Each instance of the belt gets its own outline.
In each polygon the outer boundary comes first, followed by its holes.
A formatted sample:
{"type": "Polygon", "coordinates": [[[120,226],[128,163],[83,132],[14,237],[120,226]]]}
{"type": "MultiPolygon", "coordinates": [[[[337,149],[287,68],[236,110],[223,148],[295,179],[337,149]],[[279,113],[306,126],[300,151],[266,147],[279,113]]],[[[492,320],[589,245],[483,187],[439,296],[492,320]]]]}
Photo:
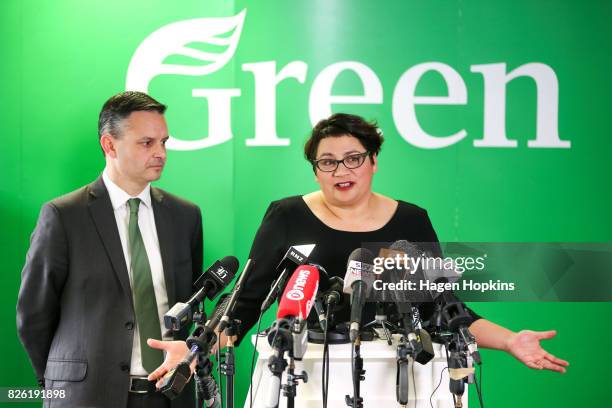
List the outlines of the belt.
{"type": "Polygon", "coordinates": [[[152,393],[156,391],[155,382],[152,381],[148,381],[147,377],[135,376],[130,376],[129,393],[143,394],[152,393]]]}

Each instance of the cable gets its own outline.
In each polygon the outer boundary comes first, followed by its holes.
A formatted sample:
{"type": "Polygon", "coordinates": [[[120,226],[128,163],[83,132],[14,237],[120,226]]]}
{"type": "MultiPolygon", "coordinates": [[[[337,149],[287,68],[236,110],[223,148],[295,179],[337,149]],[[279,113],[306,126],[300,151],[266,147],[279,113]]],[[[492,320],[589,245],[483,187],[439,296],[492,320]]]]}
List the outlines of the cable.
{"type": "Polygon", "coordinates": [[[412,375],[413,384],[414,394],[415,404],[415,408],[417,408],[417,394],[415,377],[414,372],[414,366],[415,362],[413,358],[412,363],[412,369],[411,367],[412,375]]]}
{"type": "MultiPolygon", "coordinates": [[[[482,408],[484,408],[483,400],[482,395],[481,385],[479,387],[479,384],[477,380],[475,373],[474,375],[474,380],[475,386],[479,400],[480,406],[482,408]]],[[[482,385],[482,365],[479,365],[479,376],[481,379],[481,383],[482,385]]]]}
{"type": "MultiPolygon", "coordinates": [[[[220,405],[222,408],[224,404],[223,389],[224,391],[223,377],[222,377],[220,369],[221,365],[221,358],[220,347],[217,347],[217,349],[215,352],[215,357],[217,361],[217,373],[220,392],[219,391],[220,399],[220,405]]],[[[220,346],[220,344],[217,345],[220,346]]]]}
{"type": "MultiPolygon", "coordinates": [[[[450,357],[448,349],[448,343],[444,343],[447,358],[447,362],[449,361],[450,357]]],[[[456,406],[456,399],[455,394],[452,394],[451,392],[451,394],[453,397],[454,406],[456,406]]]]}
{"type": "Polygon", "coordinates": [[[252,355],[250,374],[250,383],[249,390],[250,404],[250,408],[254,407],[253,406],[253,377],[255,361],[255,357],[256,355],[258,342],[261,322],[263,314],[263,312],[261,312],[258,319],[257,326],[255,343],[252,355]]]}
{"type": "Polygon", "coordinates": [[[480,381],[479,388],[482,394],[483,390],[482,392],[483,387],[482,386],[483,382],[482,371],[482,365],[483,364],[479,365],[479,375],[480,381]]]}
{"type": "Polygon", "coordinates": [[[440,375],[440,379],[438,384],[432,392],[429,399],[431,408],[433,408],[433,404],[432,399],[435,393],[440,386],[442,382],[444,369],[445,370],[448,370],[448,366],[442,369],[440,375]]]}
{"type": "Polygon", "coordinates": [[[357,391],[356,380],[357,376],[355,364],[355,346],[356,345],[352,344],[351,351],[351,358],[352,372],[353,392],[353,406],[355,406],[355,400],[357,397],[357,391]]]}
{"type": "MultiPolygon", "coordinates": [[[[329,379],[329,356],[328,333],[328,326],[326,323],[324,331],[323,353],[322,374],[322,388],[323,408],[327,408],[328,391],[329,379]]],[[[330,307],[328,307],[326,311],[326,322],[330,322],[330,307]]]]}

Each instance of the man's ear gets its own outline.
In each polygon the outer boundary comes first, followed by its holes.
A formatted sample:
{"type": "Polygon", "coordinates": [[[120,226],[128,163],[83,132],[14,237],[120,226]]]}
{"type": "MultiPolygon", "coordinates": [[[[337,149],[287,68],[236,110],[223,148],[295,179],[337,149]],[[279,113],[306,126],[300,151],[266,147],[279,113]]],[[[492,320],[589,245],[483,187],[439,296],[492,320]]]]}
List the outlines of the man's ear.
{"type": "Polygon", "coordinates": [[[377,158],[377,154],[375,153],[374,152],[371,156],[372,161],[372,165],[373,173],[376,173],[377,171],[377,167],[378,163],[377,158]]]}
{"type": "Polygon", "coordinates": [[[104,152],[105,156],[115,159],[117,157],[116,144],[116,140],[111,134],[107,133],[100,136],[100,143],[101,147],[104,152]]]}

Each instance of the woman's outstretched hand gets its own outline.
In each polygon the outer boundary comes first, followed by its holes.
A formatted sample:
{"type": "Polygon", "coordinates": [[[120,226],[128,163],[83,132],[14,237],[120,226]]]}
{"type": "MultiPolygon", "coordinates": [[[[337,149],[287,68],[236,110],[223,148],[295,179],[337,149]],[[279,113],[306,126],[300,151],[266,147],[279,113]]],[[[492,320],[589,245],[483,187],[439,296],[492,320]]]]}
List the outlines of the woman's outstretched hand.
{"type": "Polygon", "coordinates": [[[556,330],[545,331],[541,332],[529,330],[523,330],[510,336],[507,342],[507,350],[509,353],[529,367],[534,369],[541,370],[545,369],[562,373],[566,373],[566,367],[570,365],[567,361],[560,359],[543,349],[539,341],[553,338],[556,334],[556,330]]]}

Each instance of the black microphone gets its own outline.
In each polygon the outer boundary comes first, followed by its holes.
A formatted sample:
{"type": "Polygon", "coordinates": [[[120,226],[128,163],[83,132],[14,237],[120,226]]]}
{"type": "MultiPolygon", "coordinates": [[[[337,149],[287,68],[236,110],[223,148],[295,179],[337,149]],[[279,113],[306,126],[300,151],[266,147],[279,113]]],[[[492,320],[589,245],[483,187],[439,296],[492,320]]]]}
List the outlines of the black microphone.
{"type": "Polygon", "coordinates": [[[307,245],[291,246],[288,250],[283,258],[280,262],[275,271],[279,277],[274,281],[269,292],[263,302],[260,309],[261,313],[265,312],[274,302],[286,284],[288,277],[294,272],[297,267],[306,263],[308,257],[314,248],[314,244],[307,245]]]}
{"type": "MultiPolygon", "coordinates": [[[[435,354],[429,333],[421,327],[419,309],[412,304],[433,299],[427,290],[413,290],[407,291],[393,290],[390,297],[393,301],[401,322],[403,336],[398,347],[398,355],[402,354],[401,362],[406,362],[404,354],[409,353],[415,361],[424,365],[433,359],[435,354]],[[405,340],[409,344],[404,344],[405,340]]],[[[415,261],[423,255],[422,251],[415,245],[405,240],[395,241],[386,252],[386,257],[395,258],[398,263],[385,272],[390,283],[400,283],[409,279],[416,283],[423,278],[422,265],[417,265],[415,261]]],[[[407,383],[401,383],[399,388],[407,389],[407,383]]],[[[405,372],[396,378],[406,379],[405,372]]],[[[405,370],[405,366],[400,367],[405,370]]]]}
{"type": "Polygon", "coordinates": [[[217,304],[213,310],[210,316],[210,320],[207,320],[206,325],[215,329],[218,325],[224,315],[228,305],[230,301],[230,294],[223,294],[220,298],[217,304]]]}
{"type": "MultiPolygon", "coordinates": [[[[442,320],[448,329],[452,332],[459,333],[465,343],[467,348],[475,363],[481,365],[481,358],[475,338],[469,330],[468,326],[472,323],[472,318],[467,311],[463,303],[449,290],[444,290],[437,299],[437,306],[441,313],[442,320]]],[[[440,278],[434,282],[438,284],[443,283],[448,283],[447,278],[440,278]]]]}
{"type": "Polygon", "coordinates": [[[235,306],[242,291],[244,283],[248,276],[254,262],[250,259],[248,259],[243,270],[230,295],[226,307],[222,310],[224,311],[220,319],[218,327],[218,331],[221,332],[230,324],[230,320],[234,312],[235,306]]]}
{"type": "Polygon", "coordinates": [[[329,277],[325,269],[321,266],[313,263],[308,264],[315,267],[319,270],[319,291],[314,301],[314,308],[319,321],[320,326],[323,331],[325,331],[327,327],[326,310],[323,304],[322,291],[326,290],[329,286],[329,277]]]}
{"type": "Polygon", "coordinates": [[[217,261],[205,272],[198,278],[194,284],[194,288],[204,290],[206,296],[210,300],[212,300],[230,283],[239,267],[239,263],[237,258],[233,256],[227,256],[219,261],[217,261]]]}
{"type": "Polygon", "coordinates": [[[186,303],[178,302],[164,315],[164,325],[167,330],[178,331],[191,323],[193,314],[197,309],[197,307],[203,300],[206,297],[211,300],[215,298],[232,280],[238,268],[238,260],[233,256],[227,256],[221,260],[217,261],[200,276],[194,285],[197,290],[186,303]]]}
{"type": "Polygon", "coordinates": [[[322,295],[324,305],[332,308],[332,311],[337,311],[342,309],[345,303],[345,297],[343,294],[344,281],[341,277],[334,276],[329,279],[330,286],[322,295]]]}
{"type": "Polygon", "coordinates": [[[368,249],[362,248],[357,248],[350,255],[347,264],[347,269],[344,281],[343,292],[351,295],[351,309],[350,328],[349,335],[351,342],[355,342],[359,334],[362,311],[365,304],[367,293],[373,280],[373,271],[374,255],[368,249]]]}
{"type": "MultiPolygon", "coordinates": [[[[179,362],[177,366],[164,375],[162,384],[160,390],[165,396],[172,400],[179,396],[191,378],[191,371],[190,364],[194,361],[197,356],[197,344],[195,344],[183,360],[179,362]]],[[[206,407],[219,406],[217,401],[220,401],[220,394],[214,377],[210,376],[206,376],[197,382],[198,391],[204,396],[206,407]]],[[[209,327],[211,331],[215,328],[225,312],[230,300],[230,296],[226,294],[222,296],[212,312],[209,319],[206,323],[205,327],[209,327]]]]}

